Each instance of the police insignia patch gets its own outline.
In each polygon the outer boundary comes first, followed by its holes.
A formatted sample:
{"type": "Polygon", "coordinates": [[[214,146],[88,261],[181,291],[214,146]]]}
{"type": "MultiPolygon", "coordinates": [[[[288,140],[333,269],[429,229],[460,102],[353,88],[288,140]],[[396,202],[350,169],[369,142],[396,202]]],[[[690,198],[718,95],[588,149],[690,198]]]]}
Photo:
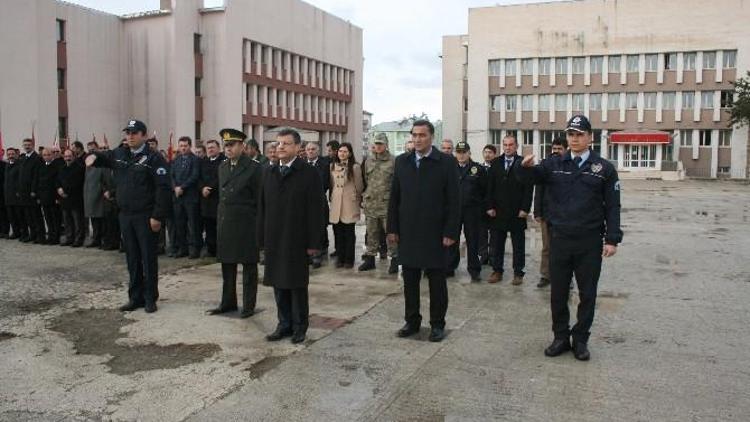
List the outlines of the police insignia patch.
{"type": "Polygon", "coordinates": [[[614,185],[614,191],[619,191],[621,190],[620,181],[617,181],[614,185]]]}
{"type": "Polygon", "coordinates": [[[156,170],[156,174],[162,176],[167,174],[167,170],[163,167],[161,167],[156,170]]]}
{"type": "Polygon", "coordinates": [[[596,163],[591,165],[591,171],[594,173],[599,173],[603,168],[603,167],[600,163],[596,163]]]}
{"type": "Polygon", "coordinates": [[[472,175],[476,175],[478,172],[478,168],[476,167],[472,167],[471,169],[471,173],[472,175]]]}

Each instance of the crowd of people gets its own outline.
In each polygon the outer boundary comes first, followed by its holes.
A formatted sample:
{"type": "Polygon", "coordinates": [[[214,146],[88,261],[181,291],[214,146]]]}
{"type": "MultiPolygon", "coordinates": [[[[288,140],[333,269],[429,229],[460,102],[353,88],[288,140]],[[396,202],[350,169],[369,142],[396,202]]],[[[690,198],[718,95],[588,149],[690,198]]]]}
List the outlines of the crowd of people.
{"type": "Polygon", "coordinates": [[[365,249],[358,272],[375,270],[377,256],[390,260],[388,274],[403,273],[406,323],[397,334],[403,338],[417,333],[421,325],[419,285],[423,273],[430,282],[430,341],[443,340],[448,302],[447,278],[455,277],[461,258],[459,247],[462,231],[466,246],[466,267],[473,282],[481,281],[482,265],[491,265],[490,284],[503,281],[506,238],[511,234],[513,285],[522,285],[525,273],[525,232],[530,215],[541,225],[543,245],[538,288],[552,284],[551,303],[555,340],[544,353],[553,357],[573,348],[578,359],[588,360],[588,333],[593,317],[601,257],[614,255],[622,236],[619,226],[619,182],[613,166],[590,150],[592,128],[585,116],[575,116],[566,126],[566,137],[554,140],[550,156],[534,167],[534,156],[520,157],[518,141],[510,134],[503,139],[500,152],[494,144],[483,147],[480,163],[473,160],[469,143],[442,140],[439,150],[433,146],[434,126],[427,120],[414,121],[406,152],[396,157],[388,151],[388,139],[383,133],[374,137],[368,156],[360,164],[351,143],[327,142],[325,155],[317,142],[303,142],[298,131],[281,129],[275,141],[266,145],[264,156],[257,142],[236,129],[223,129],[219,138],[196,146],[188,136],[177,139],[177,156],[169,162],[154,139],[147,139],[144,122],[129,120],[122,143],[110,151],[107,145],[73,143],[69,149],[45,148],[35,151],[32,139],[24,139],[21,151],[10,147],[0,169],[3,205],[0,209],[0,237],[29,242],[76,247],[94,247],[125,252],[130,276],[128,302],[120,309],[156,311],[159,253],[178,258],[215,257],[220,264],[223,282],[220,305],[207,313],[214,315],[238,311],[236,284],[239,263],[243,266],[242,318],[254,316],[258,281],[258,264],[265,265],[263,283],[273,287],[280,321],[268,341],[291,337],[294,343],[304,341],[307,329],[309,268],[319,268],[332,257],[336,268],[352,269],[356,261],[356,225],[365,215],[365,249]],[[568,296],[574,273],[581,299],[576,327],[568,328],[568,296]],[[329,255],[328,225],[333,232],[333,252],[329,255]]]}

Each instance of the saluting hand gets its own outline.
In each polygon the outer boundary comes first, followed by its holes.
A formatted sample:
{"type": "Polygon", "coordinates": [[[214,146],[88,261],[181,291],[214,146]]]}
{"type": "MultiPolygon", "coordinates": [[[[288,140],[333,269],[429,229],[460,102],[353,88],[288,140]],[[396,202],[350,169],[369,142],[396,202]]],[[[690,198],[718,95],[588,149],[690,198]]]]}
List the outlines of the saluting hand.
{"type": "Polygon", "coordinates": [[[531,154],[526,156],[525,156],[521,164],[522,166],[527,168],[529,167],[533,167],[534,163],[535,155],[531,154]]]}
{"type": "Polygon", "coordinates": [[[603,250],[603,257],[611,257],[615,255],[617,251],[617,246],[613,245],[605,244],[603,250]]]}

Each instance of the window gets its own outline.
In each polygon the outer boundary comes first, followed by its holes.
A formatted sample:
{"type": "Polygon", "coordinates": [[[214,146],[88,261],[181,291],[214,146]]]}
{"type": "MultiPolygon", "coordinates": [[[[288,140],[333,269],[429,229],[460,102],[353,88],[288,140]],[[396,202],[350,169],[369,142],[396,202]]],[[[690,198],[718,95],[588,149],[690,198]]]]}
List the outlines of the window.
{"type": "Polygon", "coordinates": [[[568,107],[568,98],[567,94],[555,94],[555,110],[563,112],[567,111],[568,107]]]}
{"type": "Polygon", "coordinates": [[[572,70],[573,74],[584,74],[585,68],[585,58],[583,57],[574,57],[572,60],[572,70]]]}
{"type": "Polygon", "coordinates": [[[684,65],[683,67],[685,71],[689,70],[695,70],[696,60],[696,54],[695,52],[691,52],[689,53],[684,53],[683,57],[684,65]]]}
{"type": "Polygon", "coordinates": [[[594,56],[590,58],[590,74],[598,74],[602,73],[603,67],[603,57],[601,56],[594,56]]]}
{"type": "Polygon", "coordinates": [[[590,94],[589,97],[589,110],[592,111],[597,111],[601,110],[602,94],[590,94]]]}
{"type": "Polygon", "coordinates": [[[656,108],[657,98],[657,94],[654,92],[647,92],[645,93],[644,94],[644,109],[651,110],[655,110],[656,108]]]}
{"type": "Polygon", "coordinates": [[[524,75],[532,75],[533,73],[533,59],[523,59],[521,62],[521,74],[524,75]]]}
{"type": "Polygon", "coordinates": [[[684,129],[679,131],[680,137],[680,146],[683,147],[691,147],[692,145],[693,131],[692,129],[684,129]]]}
{"type": "Polygon", "coordinates": [[[540,158],[543,159],[547,157],[551,152],[551,145],[554,138],[554,131],[540,131],[540,140],[539,138],[540,144],[540,158]]]}
{"type": "Polygon", "coordinates": [[[521,103],[522,101],[521,107],[522,111],[532,111],[533,109],[533,96],[531,95],[523,95],[521,98],[521,103]]]}
{"type": "Polygon", "coordinates": [[[500,76],[501,70],[501,61],[499,60],[490,60],[489,63],[489,76],[500,76]]]}
{"type": "Polygon", "coordinates": [[[692,92],[683,92],[682,95],[682,109],[693,109],[694,107],[695,93],[691,91],[692,92]]]}
{"type": "Polygon", "coordinates": [[[669,53],[665,55],[665,70],[676,70],[677,68],[677,53],[669,53]]]}
{"type": "Polygon", "coordinates": [[[584,109],[584,94],[572,94],[572,110],[575,112],[582,112],[584,109]]]}
{"type": "Polygon", "coordinates": [[[737,51],[735,50],[725,50],[723,53],[723,68],[735,68],[736,66],[736,57],[737,51]]]}
{"type": "MultiPolygon", "coordinates": [[[[608,143],[608,151],[609,149],[608,159],[612,161],[618,161],[619,151],[619,145],[610,143],[609,145],[608,143]]],[[[616,131],[611,131],[608,133],[612,133],[616,131]]]]}
{"type": "Polygon", "coordinates": [[[712,138],[712,131],[710,130],[700,130],[699,133],[699,146],[705,147],[709,147],[711,146],[712,138]]]}
{"type": "Polygon", "coordinates": [[[57,19],[56,22],[56,28],[57,42],[65,42],[66,38],[65,27],[65,21],[63,20],[57,19]]]}
{"type": "Polygon", "coordinates": [[[546,94],[542,95],[539,95],[538,102],[538,107],[539,111],[549,111],[550,104],[549,103],[550,99],[549,98],[550,96],[546,94]]]}
{"type": "Polygon", "coordinates": [[[559,75],[566,75],[568,72],[568,59],[567,57],[563,57],[561,58],[556,58],[555,61],[555,73],[559,75]]]}
{"type": "Polygon", "coordinates": [[[201,45],[201,35],[196,33],[194,35],[194,54],[199,54],[202,52],[201,45]]]}
{"type": "Polygon", "coordinates": [[[607,105],[607,109],[610,110],[620,110],[620,103],[621,93],[610,93],[608,94],[607,105]]]}
{"type": "Polygon", "coordinates": [[[731,144],[732,130],[719,130],[718,145],[720,147],[731,147],[731,144]]]}
{"type": "Polygon", "coordinates": [[[551,59],[549,58],[543,58],[539,59],[539,75],[548,75],[550,74],[551,66],[551,59]]]}
{"type": "Polygon", "coordinates": [[[733,102],[733,98],[734,92],[730,90],[729,91],[725,90],[726,91],[721,91],[720,100],[720,104],[721,108],[729,108],[732,106],[733,102]]]}
{"type": "Polygon", "coordinates": [[[505,75],[508,76],[515,76],[516,72],[516,63],[515,59],[509,59],[505,61],[505,75]]]}
{"type": "Polygon", "coordinates": [[[713,109],[714,107],[714,92],[712,91],[705,91],[701,92],[701,108],[704,109],[713,109]]]}
{"type": "Polygon", "coordinates": [[[522,139],[519,139],[518,142],[521,145],[532,145],[533,143],[533,130],[525,130],[521,131],[522,135],[522,139]]]}
{"type": "Polygon", "coordinates": [[[731,167],[727,166],[721,166],[717,168],[718,174],[725,175],[729,175],[730,173],[731,167]]]}
{"type": "Polygon", "coordinates": [[[490,99],[490,103],[491,111],[493,111],[497,112],[501,111],[502,105],[502,97],[498,95],[499,96],[491,96],[490,99]]]}
{"type": "Polygon", "coordinates": [[[656,145],[624,145],[624,166],[631,168],[656,168],[656,145]]]}
{"type": "Polygon", "coordinates": [[[506,105],[506,111],[515,111],[517,107],[517,96],[513,95],[508,95],[505,97],[506,105]]]}
{"type": "Polygon", "coordinates": [[[675,108],[675,99],[676,95],[675,92],[664,92],[662,95],[662,109],[665,110],[674,110],[675,108]]]}
{"type": "Polygon", "coordinates": [[[608,72],[611,73],[620,73],[621,71],[621,56],[609,56],[608,59],[608,72]]]}
{"type": "Polygon", "coordinates": [[[712,51],[710,52],[704,52],[703,55],[703,69],[715,69],[716,67],[716,52],[712,51]]]}
{"type": "Polygon", "coordinates": [[[648,72],[656,72],[658,68],[658,54],[648,54],[646,55],[645,56],[645,70],[648,72]]]}
{"type": "Polygon", "coordinates": [[[628,55],[626,60],[626,71],[630,73],[635,73],[639,72],[639,56],[637,55],[628,55]]]}
{"type": "Polygon", "coordinates": [[[638,107],[638,93],[632,93],[632,92],[626,94],[626,109],[633,110],[637,109],[638,107]]]}
{"type": "Polygon", "coordinates": [[[65,90],[65,70],[63,69],[59,69],[58,67],[57,72],[57,86],[58,90],[65,90]]]}

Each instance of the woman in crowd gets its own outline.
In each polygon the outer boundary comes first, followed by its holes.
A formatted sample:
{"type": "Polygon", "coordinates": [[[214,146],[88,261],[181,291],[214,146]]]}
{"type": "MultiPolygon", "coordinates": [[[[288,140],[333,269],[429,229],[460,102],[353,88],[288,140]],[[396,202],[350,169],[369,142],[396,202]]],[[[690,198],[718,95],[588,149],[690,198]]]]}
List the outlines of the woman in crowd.
{"type": "Polygon", "coordinates": [[[334,161],[331,165],[331,203],[329,215],[329,221],[334,227],[336,249],[338,252],[337,267],[353,268],[355,252],[355,224],[360,218],[360,208],[364,187],[361,169],[354,156],[352,145],[348,143],[341,143],[334,161]]]}

